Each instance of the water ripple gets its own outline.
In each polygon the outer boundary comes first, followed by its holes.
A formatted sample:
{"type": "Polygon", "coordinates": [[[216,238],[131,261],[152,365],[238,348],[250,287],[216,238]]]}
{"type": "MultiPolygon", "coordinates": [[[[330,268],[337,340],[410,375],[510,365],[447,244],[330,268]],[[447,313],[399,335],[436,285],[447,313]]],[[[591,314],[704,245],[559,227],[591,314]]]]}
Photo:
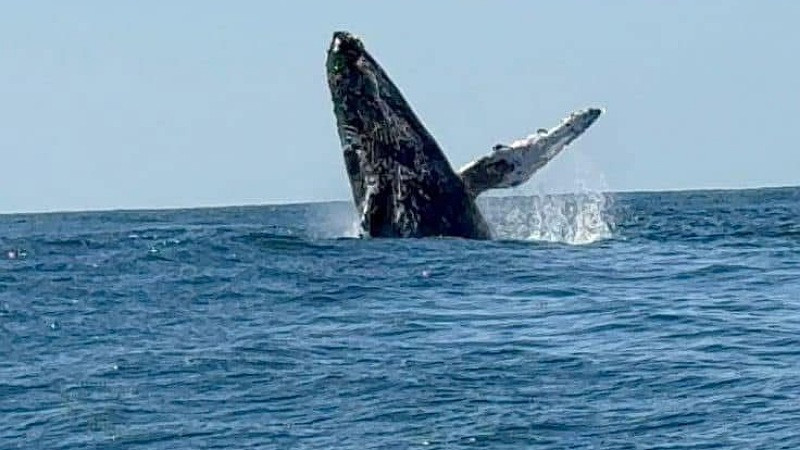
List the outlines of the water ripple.
{"type": "Polygon", "coordinates": [[[566,222],[539,220],[541,211],[554,209],[540,198],[488,200],[488,218],[523,233],[487,243],[456,239],[366,240],[346,238],[353,208],[347,203],[217,209],[1,216],[0,250],[25,249],[25,257],[0,260],[0,441],[10,448],[474,448],[797,448],[800,411],[800,275],[800,189],[732,192],[614,194],[601,215],[612,235],[588,245],[530,241],[532,227],[566,222]]]}

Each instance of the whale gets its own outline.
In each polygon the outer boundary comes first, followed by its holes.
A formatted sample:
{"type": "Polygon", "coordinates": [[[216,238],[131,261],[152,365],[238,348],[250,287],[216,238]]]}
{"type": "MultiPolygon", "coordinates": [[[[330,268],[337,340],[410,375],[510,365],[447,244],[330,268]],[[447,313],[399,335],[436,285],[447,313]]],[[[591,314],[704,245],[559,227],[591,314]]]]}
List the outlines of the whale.
{"type": "Polygon", "coordinates": [[[558,125],[506,144],[496,144],[490,152],[456,171],[452,167],[438,144],[385,71],[366,49],[361,39],[347,31],[336,31],[327,50],[326,66],[327,78],[345,168],[359,220],[360,236],[365,237],[407,238],[438,237],[454,237],[470,239],[491,239],[491,231],[476,202],[477,197],[487,190],[513,187],[522,184],[586,130],[603,111],[595,107],[573,112],[558,125]]]}

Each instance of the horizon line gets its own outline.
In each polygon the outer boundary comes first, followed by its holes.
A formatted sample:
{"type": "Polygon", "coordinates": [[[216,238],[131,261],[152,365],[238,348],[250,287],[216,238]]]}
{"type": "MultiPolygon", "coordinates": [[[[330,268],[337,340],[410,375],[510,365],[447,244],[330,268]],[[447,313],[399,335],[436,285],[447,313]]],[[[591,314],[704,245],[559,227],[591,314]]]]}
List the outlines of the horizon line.
{"type": "MultiPolygon", "coordinates": [[[[159,212],[206,209],[245,208],[250,208],[276,206],[292,206],[347,202],[353,199],[328,199],[326,200],[301,200],[273,201],[266,203],[218,204],[206,204],[187,206],[160,206],[152,207],[142,206],[98,208],[46,210],[39,210],[0,212],[0,216],[66,214],[122,212],[159,212]]],[[[765,185],[752,187],[727,187],[650,189],[592,190],[587,191],[607,194],[631,194],[697,192],[771,190],[800,188],[800,185],[765,185]]],[[[493,195],[489,194],[485,197],[495,198],[510,197],[525,197],[541,195],[565,195],[582,193],[578,191],[564,191],[542,194],[493,195]]]]}

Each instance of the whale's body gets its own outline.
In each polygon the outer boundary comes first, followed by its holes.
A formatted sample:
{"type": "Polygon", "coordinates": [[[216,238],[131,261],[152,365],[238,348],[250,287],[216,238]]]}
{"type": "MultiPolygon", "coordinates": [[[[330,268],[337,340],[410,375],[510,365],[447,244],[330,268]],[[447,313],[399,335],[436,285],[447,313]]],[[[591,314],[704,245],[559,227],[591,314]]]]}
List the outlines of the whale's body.
{"type": "Polygon", "coordinates": [[[454,171],[438,145],[385,72],[366,50],[359,39],[346,32],[335,32],[326,61],[327,73],[346,169],[363,234],[372,237],[408,237],[449,236],[476,239],[487,239],[491,237],[490,229],[475,202],[476,197],[487,189],[515,186],[525,181],[591,124],[599,114],[600,110],[589,110],[573,114],[558,127],[507,146],[496,145],[495,151],[464,167],[460,174],[454,171]]]}

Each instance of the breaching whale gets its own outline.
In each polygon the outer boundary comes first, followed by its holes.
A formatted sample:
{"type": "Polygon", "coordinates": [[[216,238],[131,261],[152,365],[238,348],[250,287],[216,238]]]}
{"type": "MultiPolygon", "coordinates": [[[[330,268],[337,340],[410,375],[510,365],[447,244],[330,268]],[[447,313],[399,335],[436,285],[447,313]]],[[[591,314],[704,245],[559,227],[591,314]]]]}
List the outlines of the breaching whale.
{"type": "Polygon", "coordinates": [[[507,145],[497,144],[491,153],[468,164],[456,174],[434,139],[417,117],[401,93],[378,63],[366,50],[361,40],[347,32],[339,31],[334,33],[327,55],[326,68],[340,142],[355,204],[359,214],[362,234],[373,237],[410,237],[449,236],[476,239],[487,239],[491,237],[490,229],[475,201],[478,195],[489,189],[514,187],[522,184],[590,126],[601,113],[600,109],[590,108],[573,113],[558,125],[507,145]]]}

